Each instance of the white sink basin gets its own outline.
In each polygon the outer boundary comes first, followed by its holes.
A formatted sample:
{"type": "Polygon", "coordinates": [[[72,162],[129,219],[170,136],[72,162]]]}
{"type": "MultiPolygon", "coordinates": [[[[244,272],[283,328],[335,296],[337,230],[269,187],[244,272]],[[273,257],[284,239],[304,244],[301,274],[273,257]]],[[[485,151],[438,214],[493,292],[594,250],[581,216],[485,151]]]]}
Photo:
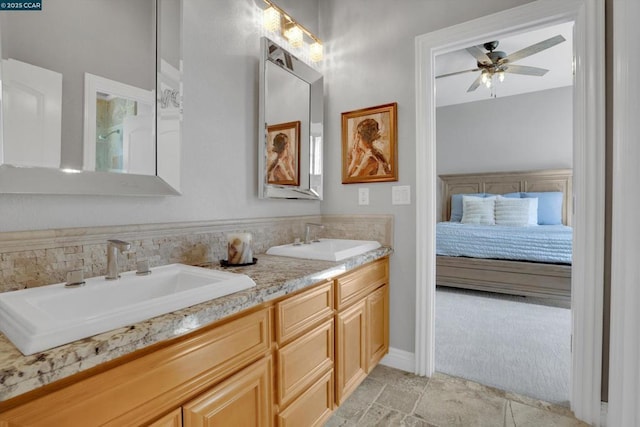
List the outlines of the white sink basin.
{"type": "Polygon", "coordinates": [[[123,273],[119,280],[105,280],[104,276],[87,279],[84,286],[76,288],[67,288],[62,284],[58,284],[10,292],[0,293],[0,329],[24,355],[28,355],[83,338],[138,322],[193,305],[254,287],[256,282],[245,275],[177,264],[151,268],[152,274],[138,277],[134,272],[123,273]]]}
{"type": "Polygon", "coordinates": [[[267,250],[266,254],[299,258],[320,260],[333,261],[339,261],[350,257],[355,256],[380,247],[380,243],[375,241],[338,239],[318,239],[321,241],[308,244],[304,244],[298,245],[290,244],[272,247],[267,250]]]}

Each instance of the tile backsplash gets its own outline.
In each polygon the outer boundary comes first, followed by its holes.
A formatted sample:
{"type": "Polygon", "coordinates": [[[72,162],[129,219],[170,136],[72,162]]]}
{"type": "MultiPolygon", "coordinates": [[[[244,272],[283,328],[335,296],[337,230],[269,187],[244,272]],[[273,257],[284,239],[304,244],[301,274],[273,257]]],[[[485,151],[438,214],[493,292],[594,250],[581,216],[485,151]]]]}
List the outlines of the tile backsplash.
{"type": "Polygon", "coordinates": [[[253,236],[253,250],[255,254],[264,253],[269,247],[292,242],[297,237],[302,239],[305,222],[322,222],[326,227],[317,233],[321,237],[376,240],[385,245],[393,245],[393,217],[389,215],[321,215],[238,220],[114,226],[11,232],[0,233],[0,292],[64,282],[68,271],[82,269],[85,277],[102,276],[106,271],[106,240],[115,238],[132,243],[131,250],[119,257],[120,271],[135,270],[137,261],[147,259],[151,267],[170,263],[201,264],[226,258],[226,234],[232,232],[250,232],[253,236]]]}

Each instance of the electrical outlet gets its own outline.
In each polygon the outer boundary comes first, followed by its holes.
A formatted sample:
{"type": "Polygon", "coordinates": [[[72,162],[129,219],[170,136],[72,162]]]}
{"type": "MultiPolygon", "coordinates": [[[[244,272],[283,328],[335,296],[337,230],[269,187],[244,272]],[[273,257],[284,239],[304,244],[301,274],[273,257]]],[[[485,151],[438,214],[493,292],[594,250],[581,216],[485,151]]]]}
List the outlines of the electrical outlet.
{"type": "Polygon", "coordinates": [[[358,204],[361,205],[369,205],[369,188],[359,188],[358,193],[358,204]]]}

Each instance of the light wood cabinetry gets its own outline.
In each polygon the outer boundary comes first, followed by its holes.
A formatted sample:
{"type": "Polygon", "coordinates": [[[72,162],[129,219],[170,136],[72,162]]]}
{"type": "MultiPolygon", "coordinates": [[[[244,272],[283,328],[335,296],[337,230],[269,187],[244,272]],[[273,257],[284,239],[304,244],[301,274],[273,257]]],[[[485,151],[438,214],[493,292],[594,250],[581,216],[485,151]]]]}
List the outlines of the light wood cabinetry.
{"type": "Polygon", "coordinates": [[[278,409],[277,424],[281,426],[289,425],[320,426],[327,420],[333,409],[334,314],[333,281],[329,281],[291,297],[276,305],[276,334],[277,342],[280,347],[277,353],[277,385],[276,390],[278,409]]]}
{"type": "Polygon", "coordinates": [[[336,305],[338,309],[336,317],[336,404],[341,405],[389,350],[389,304],[388,281],[388,259],[381,259],[344,275],[336,279],[336,305]]]}
{"type": "Polygon", "coordinates": [[[242,370],[204,394],[184,405],[182,409],[183,415],[183,422],[185,427],[225,426],[253,426],[257,427],[270,426],[272,422],[272,378],[271,357],[267,357],[242,370]]]}
{"type": "Polygon", "coordinates": [[[388,352],[389,346],[389,286],[386,284],[373,292],[366,298],[367,308],[367,324],[366,328],[367,334],[367,345],[366,349],[367,361],[367,372],[369,373],[388,352]]]}
{"type": "Polygon", "coordinates": [[[327,281],[310,289],[286,299],[276,304],[276,339],[279,344],[283,344],[300,335],[311,327],[333,316],[334,312],[334,302],[333,281],[327,281]]]}
{"type": "Polygon", "coordinates": [[[327,372],[313,384],[289,406],[285,409],[279,412],[277,419],[278,426],[285,427],[296,427],[303,426],[307,427],[322,426],[326,420],[330,417],[334,404],[334,383],[333,370],[327,372]]]}
{"type": "Polygon", "coordinates": [[[182,337],[144,349],[0,404],[0,426],[29,426],[144,425],[156,427],[183,427],[214,425],[253,426],[322,426],[338,404],[343,402],[388,351],[388,261],[385,257],[338,277],[223,320],[182,337]]]}
{"type": "Polygon", "coordinates": [[[183,427],[182,420],[182,408],[177,408],[168,414],[149,425],[149,427],[183,427]]]}
{"type": "Polygon", "coordinates": [[[214,327],[210,327],[153,351],[147,350],[108,364],[97,373],[91,371],[78,375],[79,380],[67,386],[45,394],[27,403],[4,412],[0,416],[0,426],[4,422],[12,426],[65,426],[110,425],[116,426],[145,424],[154,421],[158,414],[168,413],[230,375],[271,352],[272,344],[272,308],[262,308],[214,327]]]}
{"type": "Polygon", "coordinates": [[[367,374],[366,335],[366,299],[337,314],[336,343],[337,356],[336,359],[337,380],[336,401],[339,406],[353,390],[354,391],[367,374]]]}

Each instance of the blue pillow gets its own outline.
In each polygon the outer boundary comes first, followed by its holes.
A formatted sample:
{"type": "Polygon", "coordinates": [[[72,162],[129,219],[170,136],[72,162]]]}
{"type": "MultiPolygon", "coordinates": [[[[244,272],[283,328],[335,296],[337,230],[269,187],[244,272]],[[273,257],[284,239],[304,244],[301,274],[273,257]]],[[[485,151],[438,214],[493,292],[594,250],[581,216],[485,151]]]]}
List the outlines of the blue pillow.
{"type": "Polygon", "coordinates": [[[485,193],[471,193],[469,194],[455,194],[451,196],[451,209],[450,222],[461,222],[463,214],[463,205],[462,196],[471,196],[483,198],[488,195],[485,193]]]}
{"type": "Polygon", "coordinates": [[[562,216],[563,194],[562,192],[522,192],[522,198],[538,198],[538,225],[555,225],[562,224],[562,216]]]}
{"type": "Polygon", "coordinates": [[[512,193],[503,194],[500,196],[507,198],[521,198],[521,193],[519,192],[516,192],[512,193]]]}

